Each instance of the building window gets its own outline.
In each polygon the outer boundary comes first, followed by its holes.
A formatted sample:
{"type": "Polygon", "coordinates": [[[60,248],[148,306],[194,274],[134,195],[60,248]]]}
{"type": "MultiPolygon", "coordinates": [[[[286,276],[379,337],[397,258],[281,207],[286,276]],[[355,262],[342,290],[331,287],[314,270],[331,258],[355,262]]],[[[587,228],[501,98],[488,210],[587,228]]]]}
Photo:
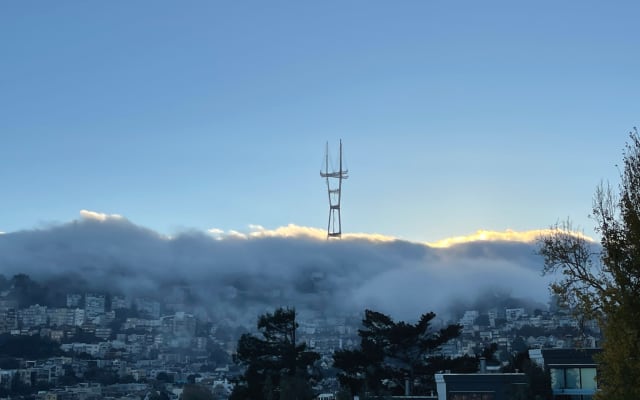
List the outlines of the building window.
{"type": "Polygon", "coordinates": [[[596,390],[597,388],[596,375],[596,368],[550,368],[552,389],[556,390],[567,389],[585,389],[596,390]]]}
{"type": "Polygon", "coordinates": [[[596,368],[581,368],[581,376],[582,388],[587,389],[591,389],[595,390],[597,388],[596,377],[596,368]]]}
{"type": "Polygon", "coordinates": [[[580,368],[568,368],[564,370],[565,372],[565,379],[566,389],[581,389],[580,372],[580,368]]]}
{"type": "Polygon", "coordinates": [[[552,389],[563,389],[566,387],[565,384],[565,380],[564,369],[552,368],[550,368],[551,382],[552,389]]]}

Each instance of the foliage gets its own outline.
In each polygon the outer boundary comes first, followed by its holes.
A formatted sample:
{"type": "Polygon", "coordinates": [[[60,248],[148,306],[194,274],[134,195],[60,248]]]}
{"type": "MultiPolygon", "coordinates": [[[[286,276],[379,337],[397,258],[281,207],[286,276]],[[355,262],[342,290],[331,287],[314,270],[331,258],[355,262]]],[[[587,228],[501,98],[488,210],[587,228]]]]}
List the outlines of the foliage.
{"type": "Polygon", "coordinates": [[[295,375],[286,375],[281,377],[280,386],[280,400],[312,399],[316,397],[304,374],[299,372],[295,375]]]}
{"type": "Polygon", "coordinates": [[[14,336],[9,334],[0,334],[0,356],[25,358],[34,359],[43,359],[60,355],[62,354],[58,343],[54,342],[48,338],[37,335],[30,336],[24,335],[18,335],[14,336]]]}
{"type": "Polygon", "coordinates": [[[460,335],[462,328],[458,325],[450,325],[438,331],[433,331],[430,326],[435,314],[431,312],[422,315],[417,323],[395,322],[387,315],[366,309],[362,329],[358,330],[361,341],[359,350],[339,350],[334,353],[334,366],[342,371],[338,375],[341,385],[349,389],[353,395],[372,393],[377,395],[400,394],[404,392],[405,378],[414,384],[413,394],[417,394],[431,387],[435,365],[443,366],[450,361],[444,357],[434,358],[433,363],[427,357],[448,341],[460,335]]]}
{"type": "Polygon", "coordinates": [[[161,390],[153,390],[148,393],[147,398],[150,400],[169,400],[170,398],[166,392],[167,391],[161,390]]]}
{"type": "Polygon", "coordinates": [[[529,359],[528,349],[512,356],[508,363],[501,371],[505,373],[512,373],[519,372],[524,373],[527,377],[528,384],[519,398],[530,400],[543,400],[552,399],[551,380],[549,373],[529,359]]]}
{"type": "Polygon", "coordinates": [[[540,253],[544,258],[544,273],[561,273],[561,279],[552,285],[552,291],[557,294],[562,302],[573,309],[583,319],[597,319],[603,331],[604,337],[603,351],[599,358],[600,363],[598,383],[601,390],[597,393],[598,398],[617,399],[640,398],[640,363],[638,359],[640,352],[640,137],[634,128],[623,154],[623,167],[618,195],[609,185],[602,184],[596,191],[593,203],[593,217],[596,223],[596,231],[601,235],[600,250],[582,235],[572,233],[572,224],[568,222],[554,225],[553,233],[541,239],[540,253]]]}
{"type": "Polygon", "coordinates": [[[229,355],[221,346],[221,345],[215,342],[210,339],[207,340],[206,348],[208,355],[208,360],[215,365],[227,365],[231,360],[229,355]]]}
{"type": "Polygon", "coordinates": [[[188,384],[184,386],[182,396],[182,400],[213,400],[214,397],[211,391],[206,387],[200,385],[192,384],[188,384]]]}
{"type": "Polygon", "coordinates": [[[173,375],[169,375],[167,372],[163,371],[159,372],[158,372],[155,379],[158,381],[159,381],[167,383],[173,383],[174,379],[173,380],[173,375]]]}
{"type": "Polygon", "coordinates": [[[18,369],[20,367],[20,363],[18,359],[17,358],[7,357],[3,357],[1,358],[0,359],[0,370],[18,369]]]}
{"type": "Polygon", "coordinates": [[[234,400],[245,399],[259,400],[263,399],[276,400],[282,400],[294,397],[301,400],[314,398],[310,388],[310,367],[320,358],[317,353],[306,350],[306,344],[297,344],[296,337],[296,331],[297,327],[295,310],[279,308],[273,313],[267,313],[259,317],[257,325],[262,337],[257,337],[250,334],[243,334],[239,340],[236,353],[234,359],[237,364],[245,368],[244,372],[230,397],[234,400]]]}
{"type": "Polygon", "coordinates": [[[64,374],[63,375],[58,377],[58,384],[61,386],[71,386],[76,384],[80,381],[79,380],[75,373],[74,369],[69,365],[63,365],[64,374]]]}
{"type": "Polygon", "coordinates": [[[105,368],[90,366],[84,373],[84,379],[90,382],[95,382],[99,383],[104,386],[114,384],[119,382],[118,376],[116,372],[112,370],[105,368]]]}
{"type": "Polygon", "coordinates": [[[18,274],[13,276],[10,282],[11,288],[10,297],[18,302],[19,308],[24,308],[34,304],[47,305],[47,288],[40,285],[34,281],[26,274],[18,274]]]}

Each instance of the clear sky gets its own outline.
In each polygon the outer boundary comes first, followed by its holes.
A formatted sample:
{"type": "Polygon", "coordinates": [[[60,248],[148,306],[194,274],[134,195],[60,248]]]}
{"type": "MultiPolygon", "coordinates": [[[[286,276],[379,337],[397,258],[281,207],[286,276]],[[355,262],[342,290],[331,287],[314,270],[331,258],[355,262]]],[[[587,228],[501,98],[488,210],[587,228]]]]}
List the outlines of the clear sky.
{"type": "Polygon", "coordinates": [[[526,230],[542,228],[570,216],[591,235],[590,209],[593,190],[602,179],[617,180],[621,152],[629,130],[640,122],[640,2],[546,1],[526,2],[456,1],[13,1],[0,1],[0,231],[18,231],[76,219],[81,209],[124,215],[133,222],[169,234],[187,229],[244,230],[251,223],[273,228],[291,223],[324,228],[328,211],[326,189],[319,175],[326,140],[335,148],[342,137],[350,175],[343,192],[343,231],[377,233],[426,242],[479,230],[526,230]]]}

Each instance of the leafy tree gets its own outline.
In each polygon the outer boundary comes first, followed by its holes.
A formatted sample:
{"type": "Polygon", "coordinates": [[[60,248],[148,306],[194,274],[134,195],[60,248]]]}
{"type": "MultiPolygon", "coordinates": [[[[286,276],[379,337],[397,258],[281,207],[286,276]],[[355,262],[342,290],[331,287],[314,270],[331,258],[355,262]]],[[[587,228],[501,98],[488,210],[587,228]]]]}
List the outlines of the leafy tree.
{"type": "MultiPolygon", "coordinates": [[[[434,369],[428,357],[443,344],[460,335],[462,326],[450,325],[438,331],[432,331],[430,324],[435,316],[432,312],[422,315],[417,323],[395,322],[387,315],[366,309],[362,329],[358,330],[361,341],[359,350],[339,350],[334,353],[334,366],[342,371],[338,375],[341,385],[348,388],[353,395],[371,393],[378,395],[404,393],[405,378],[415,384],[413,395],[432,387],[434,369]]],[[[439,365],[446,363],[445,358],[439,358],[439,365]]]]}
{"type": "Polygon", "coordinates": [[[520,353],[522,352],[526,352],[529,348],[522,336],[516,336],[516,337],[513,341],[511,347],[515,353],[516,352],[520,353]]]}
{"type": "Polygon", "coordinates": [[[12,377],[10,386],[10,390],[12,394],[20,394],[24,395],[29,393],[31,391],[31,387],[20,379],[20,375],[16,373],[12,377]]]}
{"type": "Polygon", "coordinates": [[[286,375],[281,377],[280,386],[280,400],[312,399],[316,397],[304,374],[299,372],[295,375],[286,375]]]}
{"type": "Polygon", "coordinates": [[[58,377],[58,384],[61,386],[69,386],[74,385],[79,382],[79,380],[75,373],[74,369],[69,365],[63,365],[64,374],[63,375],[58,377]]]}
{"type": "Polygon", "coordinates": [[[221,346],[221,345],[209,339],[207,341],[206,348],[208,355],[208,360],[215,365],[224,365],[228,364],[231,360],[229,355],[221,346]]]}
{"type": "Polygon", "coordinates": [[[95,382],[99,383],[104,386],[113,384],[118,383],[118,376],[116,372],[106,368],[96,367],[91,366],[84,373],[84,379],[91,382],[95,382]]]}
{"type": "Polygon", "coordinates": [[[126,374],[120,377],[119,376],[118,382],[121,383],[133,383],[137,382],[136,378],[131,374],[126,374]]]}
{"type": "Polygon", "coordinates": [[[36,335],[31,336],[23,335],[14,336],[9,334],[0,334],[0,357],[16,357],[36,359],[43,359],[63,354],[59,348],[59,344],[47,338],[36,335]]]}
{"type": "Polygon", "coordinates": [[[156,380],[159,381],[167,383],[173,383],[173,376],[168,374],[167,372],[162,371],[156,374],[156,380]]]}
{"type": "Polygon", "coordinates": [[[17,301],[20,308],[28,307],[28,306],[36,304],[46,305],[47,292],[48,288],[41,286],[27,275],[21,273],[13,276],[10,282],[11,286],[11,291],[9,296],[17,301]]]}
{"type": "Polygon", "coordinates": [[[201,385],[191,384],[185,384],[182,395],[182,400],[214,400],[214,397],[211,391],[207,388],[201,385]]]}
{"type": "Polygon", "coordinates": [[[259,317],[257,325],[262,337],[257,337],[250,334],[243,334],[239,340],[236,353],[234,357],[235,362],[246,369],[231,395],[232,400],[248,399],[257,400],[283,400],[295,397],[301,400],[314,398],[310,388],[310,367],[320,358],[317,353],[306,350],[306,344],[297,344],[296,335],[297,324],[295,310],[279,308],[273,313],[267,313],[259,317]]]}
{"type": "Polygon", "coordinates": [[[596,223],[596,230],[601,236],[599,248],[582,235],[573,233],[571,222],[556,224],[551,233],[541,239],[540,253],[544,258],[544,273],[561,273],[561,278],[550,287],[564,305],[571,307],[582,319],[596,319],[601,326],[604,336],[603,350],[599,358],[600,363],[598,381],[600,391],[595,395],[602,399],[623,399],[640,398],[640,296],[640,137],[635,127],[623,153],[623,168],[617,195],[610,185],[601,184],[596,191],[593,203],[593,217],[596,223]]]}
{"type": "MultiPolygon", "coordinates": [[[[148,393],[147,398],[150,400],[169,400],[170,398],[165,390],[153,390],[148,393]]],[[[184,398],[184,392],[183,394],[183,400],[184,398]]]]}
{"type": "Polygon", "coordinates": [[[510,360],[508,364],[502,369],[502,372],[509,373],[520,372],[524,373],[527,377],[528,384],[525,388],[520,398],[530,400],[543,400],[552,399],[551,380],[549,372],[540,367],[530,360],[527,350],[515,354],[510,360]]]}

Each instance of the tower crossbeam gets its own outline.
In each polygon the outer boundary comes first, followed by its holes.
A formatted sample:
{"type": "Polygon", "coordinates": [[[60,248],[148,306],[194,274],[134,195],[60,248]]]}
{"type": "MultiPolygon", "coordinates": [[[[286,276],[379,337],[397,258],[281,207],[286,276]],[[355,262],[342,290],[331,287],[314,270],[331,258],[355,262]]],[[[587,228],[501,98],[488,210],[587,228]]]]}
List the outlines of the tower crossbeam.
{"type": "Polygon", "coordinates": [[[329,168],[329,158],[328,141],[326,145],[325,158],[325,166],[324,171],[320,170],[320,176],[326,180],[327,190],[329,201],[329,215],[327,229],[327,239],[332,238],[341,238],[342,231],[341,222],[341,215],[340,211],[341,199],[342,180],[349,178],[348,177],[348,170],[343,168],[342,146],[342,142],[340,139],[339,158],[339,169],[330,171],[329,168]]]}

